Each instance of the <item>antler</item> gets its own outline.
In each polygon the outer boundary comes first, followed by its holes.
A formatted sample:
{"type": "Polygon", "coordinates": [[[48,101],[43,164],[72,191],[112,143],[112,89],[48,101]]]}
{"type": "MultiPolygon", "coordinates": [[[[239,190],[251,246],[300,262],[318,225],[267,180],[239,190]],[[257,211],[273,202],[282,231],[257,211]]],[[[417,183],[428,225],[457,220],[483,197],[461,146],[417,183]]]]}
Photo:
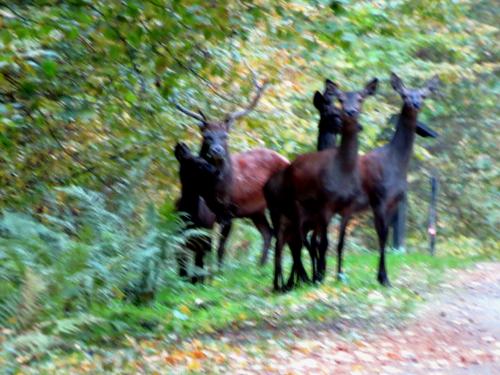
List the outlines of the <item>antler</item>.
{"type": "Polygon", "coordinates": [[[248,67],[252,75],[252,81],[256,90],[255,96],[252,100],[244,109],[230,113],[226,118],[226,122],[229,124],[233,123],[236,120],[246,115],[252,111],[256,106],[263,94],[269,82],[266,78],[260,85],[259,83],[256,74],[252,68],[248,67]]]}
{"type": "Polygon", "coordinates": [[[207,120],[205,115],[199,110],[198,112],[200,113],[195,113],[186,109],[176,102],[175,103],[175,107],[180,111],[186,115],[191,117],[201,122],[201,123],[205,123],[207,120]]]}

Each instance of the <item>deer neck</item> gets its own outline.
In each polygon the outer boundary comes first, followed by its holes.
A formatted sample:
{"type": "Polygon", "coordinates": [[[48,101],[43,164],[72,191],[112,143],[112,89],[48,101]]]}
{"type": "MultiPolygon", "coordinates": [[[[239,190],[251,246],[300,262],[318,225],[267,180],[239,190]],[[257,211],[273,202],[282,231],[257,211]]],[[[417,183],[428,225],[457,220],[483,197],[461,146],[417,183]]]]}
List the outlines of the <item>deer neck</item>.
{"type": "Polygon", "coordinates": [[[231,198],[233,186],[233,173],[230,154],[226,153],[227,156],[217,164],[213,164],[217,170],[217,176],[208,184],[209,186],[201,187],[205,190],[202,195],[210,209],[215,213],[218,218],[225,217],[229,211],[229,208],[231,204],[231,198]]]}
{"type": "Polygon", "coordinates": [[[343,119],[341,139],[336,159],[335,158],[336,165],[335,169],[343,173],[352,173],[356,169],[358,156],[358,125],[357,120],[349,119],[343,119]]]}
{"type": "Polygon", "coordinates": [[[336,134],[327,130],[322,129],[320,128],[318,135],[317,150],[320,151],[326,149],[335,148],[336,146],[336,134]]]}
{"type": "Polygon", "coordinates": [[[408,167],[409,161],[413,151],[413,147],[417,122],[417,111],[404,104],[398,122],[395,133],[389,145],[391,152],[395,159],[395,163],[396,161],[405,172],[408,167]]]}
{"type": "Polygon", "coordinates": [[[231,159],[229,152],[226,152],[226,157],[218,164],[214,166],[217,168],[217,174],[216,183],[222,183],[227,185],[225,186],[230,186],[232,183],[233,175],[231,159]]]}

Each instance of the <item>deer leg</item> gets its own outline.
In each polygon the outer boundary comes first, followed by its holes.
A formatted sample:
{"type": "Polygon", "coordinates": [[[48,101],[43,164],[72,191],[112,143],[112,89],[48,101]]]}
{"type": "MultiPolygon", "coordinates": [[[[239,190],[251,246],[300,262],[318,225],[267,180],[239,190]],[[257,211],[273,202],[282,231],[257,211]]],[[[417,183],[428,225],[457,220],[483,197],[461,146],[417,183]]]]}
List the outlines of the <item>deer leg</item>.
{"type": "Polygon", "coordinates": [[[289,240],[289,245],[292,255],[293,264],[291,273],[289,279],[287,283],[287,289],[292,289],[295,285],[295,283],[301,280],[306,283],[310,283],[310,280],[305,269],[301,260],[301,256],[302,242],[300,236],[294,235],[294,237],[290,242],[289,240]]]}
{"type": "Polygon", "coordinates": [[[178,272],[180,277],[183,278],[187,277],[188,272],[187,271],[187,267],[188,257],[186,253],[185,249],[182,249],[177,252],[177,257],[176,255],[178,266],[178,272]]]}
{"type": "Polygon", "coordinates": [[[349,217],[346,215],[342,217],[339,230],[339,237],[337,247],[337,280],[341,282],[346,282],[346,275],[342,272],[343,252],[345,234],[348,222],[349,222],[349,217]]]}
{"type": "Polygon", "coordinates": [[[193,283],[199,282],[203,283],[205,282],[204,267],[204,260],[206,254],[210,253],[211,249],[211,236],[203,234],[197,240],[197,247],[195,251],[195,256],[194,260],[197,273],[201,271],[201,274],[193,277],[193,283]]]}
{"type": "Polygon", "coordinates": [[[273,234],[272,230],[266,218],[264,213],[260,213],[251,217],[251,219],[258,230],[262,236],[263,240],[263,246],[261,258],[259,263],[262,267],[267,262],[268,254],[273,234]]]}
{"type": "Polygon", "coordinates": [[[220,224],[221,226],[221,235],[217,252],[218,264],[219,272],[222,268],[223,264],[223,260],[225,252],[225,245],[230,232],[232,227],[232,222],[233,221],[229,220],[220,224]]]}
{"type": "Polygon", "coordinates": [[[195,237],[189,236],[186,241],[185,247],[180,249],[176,254],[176,258],[178,265],[178,270],[180,278],[187,278],[188,274],[188,264],[189,260],[188,251],[196,251],[195,237]]]}
{"type": "Polygon", "coordinates": [[[319,248],[318,255],[318,273],[317,278],[319,282],[323,281],[326,271],[326,253],[328,249],[328,236],[327,232],[328,228],[328,224],[324,225],[321,225],[319,234],[320,238],[319,248]]]}
{"type": "Polygon", "coordinates": [[[203,241],[204,245],[203,253],[205,255],[203,256],[208,255],[207,274],[208,283],[209,282],[211,281],[213,276],[212,272],[213,266],[213,257],[211,253],[212,249],[212,239],[211,235],[207,235],[203,237],[204,243],[203,241]]]}
{"type": "MultiPolygon", "coordinates": [[[[204,270],[204,255],[205,249],[201,246],[200,246],[195,253],[195,262],[196,272],[203,272],[204,270]]],[[[204,274],[201,274],[193,276],[192,281],[194,283],[200,282],[203,283],[204,281],[204,274]]]]}
{"type": "Polygon", "coordinates": [[[317,246],[318,248],[317,235],[316,231],[315,229],[311,235],[311,237],[310,241],[305,240],[304,243],[306,247],[307,248],[311,259],[312,271],[312,279],[313,283],[317,281],[317,246]]]}
{"type": "Polygon", "coordinates": [[[379,243],[380,254],[378,272],[377,279],[379,283],[387,287],[391,286],[387,274],[386,270],[385,253],[385,249],[388,233],[388,222],[387,217],[382,210],[378,209],[374,211],[375,228],[377,232],[379,243]]]}
{"type": "Polygon", "coordinates": [[[275,246],[274,261],[274,274],[273,287],[274,291],[284,291],[284,283],[282,271],[282,251],[284,243],[284,235],[283,230],[281,227],[278,233],[277,232],[277,237],[275,246]]]}

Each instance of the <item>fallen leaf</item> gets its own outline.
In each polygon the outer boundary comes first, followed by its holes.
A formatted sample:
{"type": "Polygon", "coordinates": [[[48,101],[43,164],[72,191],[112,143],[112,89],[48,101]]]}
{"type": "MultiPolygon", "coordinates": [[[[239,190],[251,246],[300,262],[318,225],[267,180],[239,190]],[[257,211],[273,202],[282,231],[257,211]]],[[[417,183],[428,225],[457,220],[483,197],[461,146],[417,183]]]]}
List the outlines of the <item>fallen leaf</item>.
{"type": "Polygon", "coordinates": [[[203,351],[199,350],[194,350],[191,354],[192,357],[198,359],[203,359],[207,357],[205,353],[203,351]]]}
{"type": "Polygon", "coordinates": [[[186,314],[190,314],[191,312],[189,308],[185,305],[182,305],[179,309],[182,313],[186,314]]]}
{"type": "Polygon", "coordinates": [[[201,363],[197,360],[193,360],[189,362],[188,367],[187,365],[188,370],[195,371],[200,371],[201,369],[201,363]]]}

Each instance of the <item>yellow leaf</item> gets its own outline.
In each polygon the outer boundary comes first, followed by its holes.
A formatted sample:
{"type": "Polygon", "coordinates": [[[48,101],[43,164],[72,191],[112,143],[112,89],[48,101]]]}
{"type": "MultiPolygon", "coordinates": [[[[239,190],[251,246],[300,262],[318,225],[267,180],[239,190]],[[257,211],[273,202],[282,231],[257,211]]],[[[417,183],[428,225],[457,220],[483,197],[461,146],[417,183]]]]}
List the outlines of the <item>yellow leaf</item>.
{"type": "Polygon", "coordinates": [[[186,314],[190,314],[191,312],[189,308],[185,305],[182,305],[179,310],[183,313],[186,314]]]}
{"type": "Polygon", "coordinates": [[[201,363],[197,360],[193,360],[188,364],[187,368],[192,371],[197,371],[201,370],[201,363]]]}

